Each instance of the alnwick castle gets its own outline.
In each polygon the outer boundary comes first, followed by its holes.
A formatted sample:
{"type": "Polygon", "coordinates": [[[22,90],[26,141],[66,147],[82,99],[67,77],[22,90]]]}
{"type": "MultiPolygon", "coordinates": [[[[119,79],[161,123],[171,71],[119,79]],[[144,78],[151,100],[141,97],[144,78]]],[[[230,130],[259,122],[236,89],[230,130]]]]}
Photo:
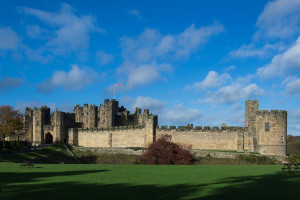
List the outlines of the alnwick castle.
{"type": "Polygon", "coordinates": [[[16,139],[29,141],[35,144],[49,144],[57,142],[87,147],[146,147],[162,135],[167,134],[171,135],[174,142],[186,145],[191,145],[192,149],[211,150],[220,150],[242,152],[255,152],[265,155],[285,156],[287,147],[286,143],[287,137],[287,111],[281,110],[259,110],[259,100],[249,100],[245,102],[245,127],[236,127],[228,126],[224,123],[221,127],[199,126],[193,126],[193,123],[186,126],[158,126],[158,116],[149,113],[149,109],[145,109],[142,114],[141,108],[136,108],[135,112],[131,114],[125,107],[119,106],[119,102],[113,99],[105,99],[104,103],[99,106],[85,104],[82,106],[76,105],[72,113],[67,113],[56,110],[50,114],[50,108],[45,107],[37,108],[26,108],[24,117],[25,125],[25,133],[18,136],[11,136],[10,140],[16,139]]]}

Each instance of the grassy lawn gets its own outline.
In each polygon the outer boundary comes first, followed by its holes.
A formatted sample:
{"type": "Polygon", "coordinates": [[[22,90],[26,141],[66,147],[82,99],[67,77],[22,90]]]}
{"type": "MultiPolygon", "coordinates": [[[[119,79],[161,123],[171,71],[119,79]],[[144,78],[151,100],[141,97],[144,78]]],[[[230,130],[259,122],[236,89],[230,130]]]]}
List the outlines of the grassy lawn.
{"type": "Polygon", "coordinates": [[[110,165],[88,164],[36,164],[34,168],[29,168],[21,169],[18,163],[2,162],[0,165],[0,199],[6,200],[15,199],[50,199],[54,200],[59,199],[87,199],[91,198],[104,199],[174,199],[250,199],[254,200],[261,199],[286,199],[290,198],[297,199],[300,197],[300,173],[296,174],[292,173],[281,173],[281,165],[221,165],[163,166],[141,165],[110,165]]]}

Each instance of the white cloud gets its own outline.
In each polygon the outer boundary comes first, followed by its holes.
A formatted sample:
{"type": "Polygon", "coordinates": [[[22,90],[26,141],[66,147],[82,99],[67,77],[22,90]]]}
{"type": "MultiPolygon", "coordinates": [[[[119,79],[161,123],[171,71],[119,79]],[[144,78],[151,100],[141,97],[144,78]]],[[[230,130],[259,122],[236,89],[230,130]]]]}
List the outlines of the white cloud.
{"type": "Polygon", "coordinates": [[[191,25],[191,26],[186,29],[181,33],[175,36],[176,46],[177,46],[175,56],[178,57],[187,57],[194,51],[206,43],[212,35],[214,35],[224,31],[224,27],[222,25],[216,24],[211,26],[203,27],[199,28],[199,29],[195,28],[194,24],[191,25]]]}
{"type": "Polygon", "coordinates": [[[139,11],[136,9],[129,9],[128,12],[129,14],[136,17],[141,20],[142,19],[144,19],[141,15],[139,11]]]}
{"type": "Polygon", "coordinates": [[[6,77],[7,78],[2,78],[4,79],[0,80],[0,90],[9,90],[13,88],[20,87],[22,85],[23,81],[23,79],[22,78],[18,78],[6,77]]]}
{"type": "Polygon", "coordinates": [[[98,51],[96,54],[97,60],[100,65],[105,65],[110,63],[114,60],[114,56],[103,51],[98,51]]]}
{"type": "Polygon", "coordinates": [[[261,77],[262,78],[270,78],[278,76],[284,76],[286,75],[295,73],[300,71],[300,37],[298,37],[298,38],[294,44],[288,49],[284,52],[273,57],[271,63],[264,67],[258,68],[257,73],[257,75],[261,77]]]}
{"type": "Polygon", "coordinates": [[[218,73],[214,71],[210,71],[206,77],[203,81],[194,83],[192,86],[187,85],[186,87],[185,85],[185,89],[195,89],[199,91],[204,90],[211,88],[219,87],[220,86],[227,82],[227,81],[231,79],[231,77],[228,73],[224,73],[219,75],[218,73]]]}
{"type": "Polygon", "coordinates": [[[183,106],[183,104],[177,104],[170,108],[163,111],[160,116],[161,116],[161,118],[160,122],[172,125],[186,125],[190,123],[198,122],[201,119],[202,115],[201,111],[200,111],[196,109],[186,108],[188,107],[183,106]]]}
{"type": "Polygon", "coordinates": [[[90,68],[84,68],[80,69],[77,65],[72,65],[72,69],[68,72],[62,71],[55,71],[50,79],[45,79],[42,83],[38,85],[38,92],[45,93],[50,93],[54,91],[57,87],[62,86],[64,90],[70,91],[71,90],[81,90],[84,86],[89,85],[95,82],[98,76],[96,72],[90,68]]]}
{"type": "Polygon", "coordinates": [[[214,24],[210,26],[196,28],[193,24],[182,32],[177,34],[168,34],[164,35],[155,29],[145,29],[138,37],[134,38],[125,36],[121,38],[121,43],[123,62],[117,69],[117,73],[124,78],[124,74],[126,74],[128,79],[126,84],[128,89],[131,89],[139,85],[145,85],[157,80],[164,80],[161,73],[166,72],[170,73],[172,70],[171,63],[179,59],[186,58],[197,51],[201,47],[206,44],[210,37],[224,31],[224,27],[219,24],[214,24]]]}
{"type": "Polygon", "coordinates": [[[233,84],[225,86],[222,87],[215,92],[213,92],[209,91],[206,95],[206,97],[205,101],[211,103],[221,103],[228,104],[236,102],[239,100],[243,99],[247,99],[261,96],[264,94],[264,90],[260,88],[255,84],[250,84],[245,86],[239,83],[233,83],[233,84]]]}
{"type": "Polygon", "coordinates": [[[136,68],[132,71],[129,73],[128,77],[127,88],[130,89],[134,88],[135,87],[149,84],[151,82],[161,79],[161,77],[157,68],[154,64],[150,65],[142,65],[136,68]]]}
{"type": "Polygon", "coordinates": [[[257,38],[277,38],[284,39],[289,38],[294,35],[299,33],[300,29],[300,0],[277,0],[275,1],[271,1],[266,4],[263,11],[258,18],[257,23],[258,30],[255,36],[257,38]]]}
{"type": "Polygon", "coordinates": [[[293,94],[300,92],[300,77],[299,79],[293,80],[287,83],[285,90],[286,93],[293,94]]]}
{"type": "Polygon", "coordinates": [[[70,6],[66,4],[62,4],[60,11],[57,13],[52,12],[48,12],[36,9],[25,7],[21,9],[24,13],[34,16],[38,18],[42,21],[50,25],[55,29],[53,37],[47,42],[47,47],[54,47],[53,51],[56,53],[63,53],[67,51],[74,51],[80,49],[84,49],[88,48],[89,44],[89,33],[95,31],[102,32],[106,32],[97,26],[95,17],[90,16],[86,15],[76,16],[74,13],[74,9],[70,6]]]}
{"type": "Polygon", "coordinates": [[[236,50],[231,51],[229,54],[232,57],[261,57],[265,56],[266,52],[266,49],[264,48],[258,49],[256,48],[252,45],[247,45],[249,46],[242,45],[241,47],[236,50]]]}
{"type": "Polygon", "coordinates": [[[31,26],[27,26],[27,30],[26,31],[28,36],[32,38],[38,38],[42,36],[42,31],[38,25],[29,25],[31,26]]]}
{"type": "Polygon", "coordinates": [[[236,69],[236,66],[232,65],[224,69],[225,72],[231,71],[236,69]]]}
{"type": "Polygon", "coordinates": [[[202,113],[198,110],[185,107],[183,104],[176,104],[169,108],[167,107],[167,103],[159,100],[153,99],[149,97],[146,97],[138,96],[132,106],[132,110],[136,109],[135,108],[135,107],[139,107],[143,109],[149,109],[150,113],[152,113],[159,116],[159,122],[160,124],[181,125],[186,125],[189,123],[194,123],[192,122],[197,121],[202,117],[202,113]]]}
{"type": "Polygon", "coordinates": [[[17,48],[20,42],[20,38],[18,37],[17,33],[16,33],[9,27],[5,27],[1,28],[0,26],[0,50],[3,49],[1,50],[13,49],[17,48]]]}
{"type": "Polygon", "coordinates": [[[157,113],[161,112],[161,111],[166,105],[166,103],[162,101],[150,98],[151,97],[146,97],[140,96],[136,98],[134,103],[132,105],[132,110],[135,110],[136,106],[137,107],[144,109],[149,109],[150,112],[157,115],[157,113]]]}

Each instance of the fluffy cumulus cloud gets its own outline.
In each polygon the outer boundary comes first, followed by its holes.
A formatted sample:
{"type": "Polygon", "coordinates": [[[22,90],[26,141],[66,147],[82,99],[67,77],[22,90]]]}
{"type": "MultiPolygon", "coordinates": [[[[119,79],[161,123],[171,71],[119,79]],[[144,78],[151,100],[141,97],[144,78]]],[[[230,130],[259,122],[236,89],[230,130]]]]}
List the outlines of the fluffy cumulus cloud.
{"type": "Polygon", "coordinates": [[[212,91],[207,92],[205,101],[211,103],[221,103],[228,104],[236,102],[240,100],[241,99],[246,99],[258,97],[263,95],[264,94],[264,90],[260,88],[255,84],[243,85],[239,83],[233,83],[233,84],[221,87],[217,91],[213,92],[210,92],[212,91]]]}
{"type": "Polygon", "coordinates": [[[227,82],[227,81],[231,79],[231,77],[228,73],[224,73],[219,75],[218,73],[214,71],[210,71],[203,81],[194,83],[194,84],[190,86],[190,85],[185,86],[185,89],[195,89],[199,91],[204,90],[211,88],[219,87],[220,86],[227,82]]]}
{"type": "Polygon", "coordinates": [[[127,86],[130,89],[137,86],[147,85],[148,83],[161,79],[161,77],[158,70],[156,65],[152,64],[153,65],[142,65],[136,68],[130,73],[129,72],[127,86]]]}
{"type": "MultiPolygon", "coordinates": [[[[47,46],[52,48],[55,53],[63,53],[67,51],[74,51],[80,49],[86,49],[89,45],[89,33],[93,31],[104,32],[104,30],[98,27],[96,21],[94,17],[88,15],[84,15],[78,16],[74,13],[74,9],[70,5],[66,4],[62,4],[61,8],[59,12],[49,12],[41,10],[26,7],[22,7],[21,10],[26,14],[36,17],[47,24],[54,28],[54,31],[47,43],[47,46]]],[[[32,36],[38,36],[40,29],[36,26],[32,26],[28,28],[27,33],[32,36]]]]}
{"type": "Polygon", "coordinates": [[[300,77],[299,79],[293,80],[287,83],[286,85],[285,92],[289,94],[294,94],[300,92],[300,77]]]}
{"type": "Polygon", "coordinates": [[[177,125],[184,125],[197,121],[202,117],[202,113],[198,110],[185,107],[183,104],[176,104],[171,107],[167,107],[167,103],[159,100],[153,99],[149,97],[145,97],[139,96],[132,105],[132,109],[136,108],[134,107],[139,107],[143,109],[149,109],[150,112],[159,116],[159,120],[160,124],[177,125]]]}
{"type": "Polygon", "coordinates": [[[0,80],[0,90],[9,90],[13,88],[20,87],[22,85],[23,81],[23,79],[22,78],[18,78],[6,77],[7,78],[2,78],[4,79],[0,80]]]}
{"type": "Polygon", "coordinates": [[[286,75],[295,73],[300,71],[300,37],[298,37],[298,38],[294,44],[284,52],[274,56],[270,64],[260,68],[258,68],[257,73],[261,78],[270,78],[278,76],[286,76],[286,75]]]}
{"type": "Polygon", "coordinates": [[[239,77],[233,80],[230,75],[231,74],[226,73],[220,74],[214,71],[210,71],[204,79],[191,85],[186,85],[184,89],[191,89],[197,91],[206,91],[206,95],[205,99],[200,99],[199,102],[219,103],[224,104],[228,104],[235,103],[240,100],[262,96],[264,94],[264,90],[258,87],[255,83],[251,83],[251,79],[253,78],[253,75],[248,75],[244,77],[239,77]]]}
{"type": "Polygon", "coordinates": [[[0,27],[0,50],[4,50],[13,49],[17,48],[20,42],[20,39],[16,32],[15,32],[9,27],[0,27]]]}
{"type": "Polygon", "coordinates": [[[155,114],[161,111],[166,105],[166,103],[162,101],[150,98],[151,97],[146,97],[140,96],[138,97],[137,97],[132,105],[132,110],[135,110],[136,106],[137,107],[145,109],[149,109],[151,113],[153,113],[155,114]]]}
{"type": "Polygon", "coordinates": [[[72,65],[72,69],[68,72],[62,71],[55,71],[52,76],[51,78],[45,80],[40,84],[39,84],[37,88],[38,92],[45,93],[50,93],[54,91],[57,87],[63,87],[63,89],[68,91],[73,90],[80,90],[87,85],[89,85],[93,83],[97,80],[97,74],[93,69],[89,68],[80,68],[76,65],[72,65]]]}
{"type": "Polygon", "coordinates": [[[183,32],[176,34],[168,34],[164,35],[156,29],[145,29],[137,38],[127,37],[121,37],[121,43],[123,62],[117,69],[118,74],[123,76],[127,74],[127,88],[131,89],[136,86],[148,84],[151,82],[162,78],[162,72],[171,72],[172,70],[170,66],[175,61],[179,59],[187,58],[190,56],[207,43],[211,36],[218,34],[224,31],[224,27],[219,24],[213,24],[213,25],[204,27],[196,28],[194,24],[187,28],[183,32]],[[169,59],[168,63],[164,62],[169,59]]]}
{"type": "Polygon", "coordinates": [[[229,55],[232,57],[246,58],[249,57],[264,57],[273,55],[275,53],[285,50],[287,44],[290,44],[291,40],[293,40],[299,36],[300,26],[300,0],[276,0],[274,1],[269,1],[265,6],[263,12],[259,16],[256,23],[257,30],[253,37],[253,41],[248,45],[243,45],[239,48],[230,52],[229,55]],[[258,42],[262,40],[262,43],[258,42]]]}
{"type": "Polygon", "coordinates": [[[265,7],[263,12],[259,16],[256,24],[259,29],[257,33],[256,32],[256,37],[263,38],[279,38],[283,39],[288,38],[295,35],[299,33],[300,29],[300,0],[277,0],[275,1],[271,1],[267,3],[265,7]]]}

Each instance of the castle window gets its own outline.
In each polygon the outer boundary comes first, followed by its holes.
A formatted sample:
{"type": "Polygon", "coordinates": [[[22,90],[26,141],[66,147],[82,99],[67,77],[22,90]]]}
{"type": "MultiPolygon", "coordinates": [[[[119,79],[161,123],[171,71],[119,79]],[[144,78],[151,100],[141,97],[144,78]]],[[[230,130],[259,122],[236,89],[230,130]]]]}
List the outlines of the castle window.
{"type": "Polygon", "coordinates": [[[268,121],[266,124],[265,122],[265,131],[269,131],[270,130],[269,123],[268,121]]]}
{"type": "Polygon", "coordinates": [[[285,137],[281,136],[281,143],[284,143],[284,138],[285,137]]]}

